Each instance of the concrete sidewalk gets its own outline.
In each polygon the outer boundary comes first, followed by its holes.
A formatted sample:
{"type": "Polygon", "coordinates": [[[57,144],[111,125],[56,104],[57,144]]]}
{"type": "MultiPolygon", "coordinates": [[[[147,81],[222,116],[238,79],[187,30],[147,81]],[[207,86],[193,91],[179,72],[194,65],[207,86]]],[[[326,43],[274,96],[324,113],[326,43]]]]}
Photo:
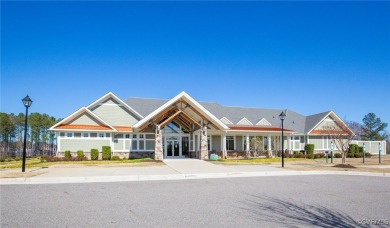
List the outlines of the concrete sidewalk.
{"type": "MultiPolygon", "coordinates": [[[[260,164],[252,165],[225,165],[213,164],[209,162],[196,159],[164,159],[165,165],[157,165],[141,167],[109,167],[89,166],[73,168],[53,167],[49,167],[43,171],[46,172],[35,177],[12,178],[4,178],[0,179],[0,185],[19,184],[33,184],[78,183],[105,182],[141,181],[156,180],[176,180],[193,179],[216,178],[247,177],[272,176],[307,175],[356,175],[379,176],[385,176],[389,178],[390,174],[341,171],[297,171],[285,169],[269,165],[260,164]]],[[[39,172],[43,170],[35,170],[39,172]]]]}

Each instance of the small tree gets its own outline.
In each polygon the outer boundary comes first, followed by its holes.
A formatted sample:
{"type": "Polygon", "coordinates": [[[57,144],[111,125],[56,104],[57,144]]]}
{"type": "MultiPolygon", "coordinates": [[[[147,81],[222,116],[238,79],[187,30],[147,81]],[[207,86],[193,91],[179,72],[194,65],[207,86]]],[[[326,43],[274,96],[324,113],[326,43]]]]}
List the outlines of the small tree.
{"type": "Polygon", "coordinates": [[[304,148],[306,152],[309,156],[309,158],[314,158],[314,144],[306,144],[304,148]]]}
{"type": "Polygon", "coordinates": [[[351,141],[354,136],[354,134],[352,131],[342,124],[336,124],[338,125],[333,125],[324,127],[323,131],[327,134],[329,138],[331,138],[334,143],[334,144],[338,151],[341,151],[342,155],[342,164],[345,164],[347,155],[349,150],[349,146],[351,141]]]}

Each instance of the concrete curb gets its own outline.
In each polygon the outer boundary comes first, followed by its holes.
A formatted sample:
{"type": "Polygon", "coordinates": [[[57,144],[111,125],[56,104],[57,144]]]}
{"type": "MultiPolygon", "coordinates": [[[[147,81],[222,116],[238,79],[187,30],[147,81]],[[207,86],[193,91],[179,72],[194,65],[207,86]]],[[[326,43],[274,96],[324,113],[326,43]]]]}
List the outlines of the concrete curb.
{"type": "Polygon", "coordinates": [[[190,174],[179,174],[157,175],[142,175],[120,176],[106,176],[84,177],[65,177],[31,178],[6,178],[0,179],[0,185],[34,184],[54,184],[77,183],[86,183],[109,182],[119,182],[142,181],[174,180],[208,179],[217,178],[226,178],[249,177],[257,177],[280,176],[288,176],[311,175],[338,175],[367,176],[386,177],[390,177],[390,173],[374,173],[364,172],[342,171],[272,171],[270,172],[241,172],[219,173],[190,174]]]}

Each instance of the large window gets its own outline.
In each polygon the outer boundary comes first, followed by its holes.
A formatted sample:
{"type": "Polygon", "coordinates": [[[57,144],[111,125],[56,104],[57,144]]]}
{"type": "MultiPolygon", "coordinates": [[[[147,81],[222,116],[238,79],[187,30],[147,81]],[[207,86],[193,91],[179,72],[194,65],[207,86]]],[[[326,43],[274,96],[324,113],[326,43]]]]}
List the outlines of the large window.
{"type": "Polygon", "coordinates": [[[234,143],[234,136],[226,136],[226,149],[229,150],[233,150],[235,149],[234,146],[235,148],[234,143]]]}
{"type": "Polygon", "coordinates": [[[131,150],[135,151],[154,150],[154,134],[134,134],[132,135],[131,150]]]}

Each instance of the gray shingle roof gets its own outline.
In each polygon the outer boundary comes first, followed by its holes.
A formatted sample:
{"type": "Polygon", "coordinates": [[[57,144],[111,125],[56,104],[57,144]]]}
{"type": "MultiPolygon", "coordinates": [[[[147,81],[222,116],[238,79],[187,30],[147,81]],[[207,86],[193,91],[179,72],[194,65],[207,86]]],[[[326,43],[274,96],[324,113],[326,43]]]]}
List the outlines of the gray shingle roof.
{"type": "MultiPolygon", "coordinates": [[[[286,111],[286,117],[284,121],[284,127],[295,131],[299,133],[305,133],[312,128],[330,112],[326,112],[313,115],[307,117],[291,110],[277,109],[254,108],[238,107],[224,106],[217,103],[209,102],[198,102],[220,120],[223,117],[225,117],[235,124],[245,117],[255,125],[260,120],[263,118],[267,120],[272,126],[281,126],[281,122],[279,116],[282,111],[286,111]]],[[[151,113],[169,100],[165,99],[132,98],[127,98],[124,102],[134,109],[144,117],[151,113]]]]}
{"type": "Polygon", "coordinates": [[[305,133],[307,133],[316,126],[319,122],[320,121],[331,112],[329,111],[325,112],[319,113],[318,114],[310,115],[306,117],[306,122],[305,133]]]}

